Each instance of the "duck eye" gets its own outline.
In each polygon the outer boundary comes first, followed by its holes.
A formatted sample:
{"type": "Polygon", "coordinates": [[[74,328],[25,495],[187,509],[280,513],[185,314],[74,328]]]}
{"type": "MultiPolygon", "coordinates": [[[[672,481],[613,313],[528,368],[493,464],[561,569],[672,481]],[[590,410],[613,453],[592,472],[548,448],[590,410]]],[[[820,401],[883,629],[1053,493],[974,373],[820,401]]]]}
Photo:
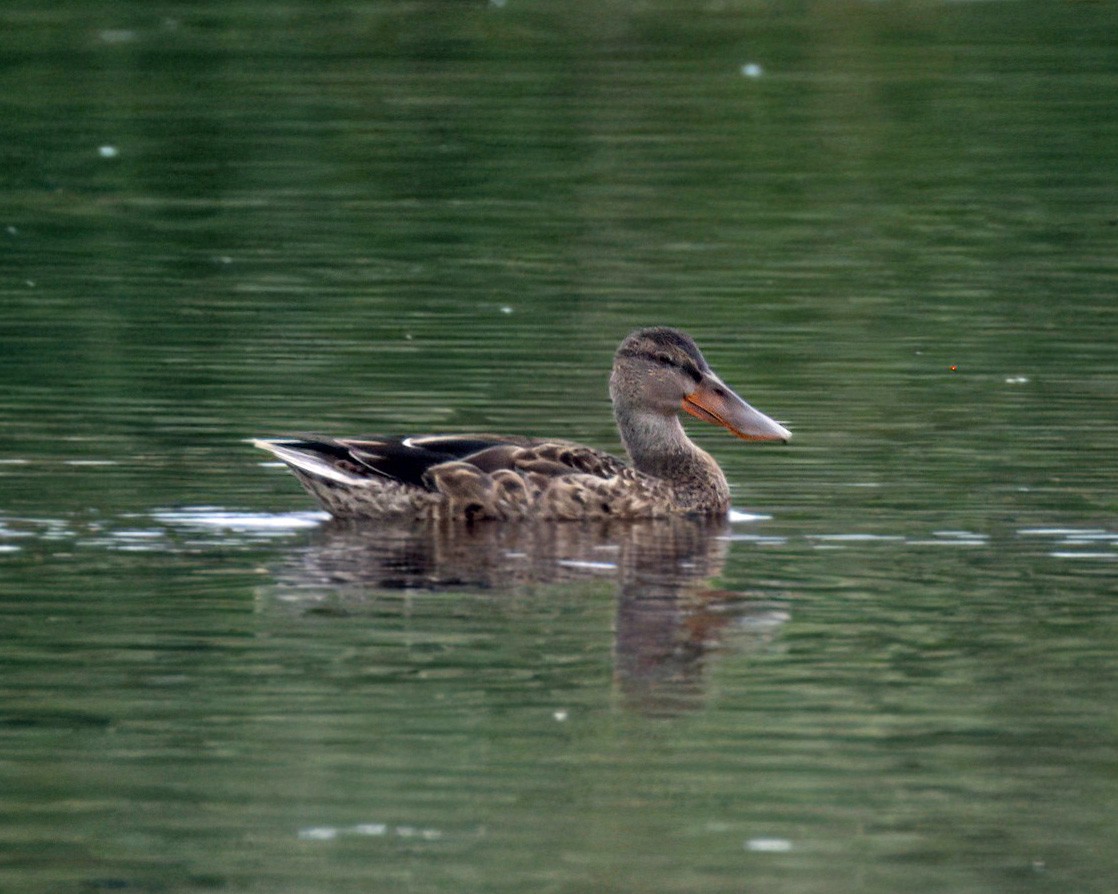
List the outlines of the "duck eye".
{"type": "Polygon", "coordinates": [[[671,357],[665,354],[659,354],[655,356],[655,360],[659,363],[666,366],[674,366],[675,364],[671,357]]]}

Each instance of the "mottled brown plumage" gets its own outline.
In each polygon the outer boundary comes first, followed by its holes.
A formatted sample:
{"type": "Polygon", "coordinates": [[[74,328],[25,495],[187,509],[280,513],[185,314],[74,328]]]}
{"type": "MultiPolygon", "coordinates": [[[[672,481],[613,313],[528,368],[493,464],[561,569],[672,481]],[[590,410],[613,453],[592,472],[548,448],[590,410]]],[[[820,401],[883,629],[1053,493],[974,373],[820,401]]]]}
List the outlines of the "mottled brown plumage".
{"type": "Polygon", "coordinates": [[[568,441],[483,434],[354,439],[316,437],[262,440],[254,442],[287,464],[309,493],[330,513],[340,518],[520,519],[646,518],[688,514],[725,514],[729,506],[729,487],[717,462],[687,437],[678,418],[679,410],[723,426],[742,439],[787,441],[791,436],[786,429],[745,403],[715,375],[691,339],[677,329],[639,329],[624,340],[616,353],[609,385],[615,418],[632,465],[604,452],[568,441]]]}

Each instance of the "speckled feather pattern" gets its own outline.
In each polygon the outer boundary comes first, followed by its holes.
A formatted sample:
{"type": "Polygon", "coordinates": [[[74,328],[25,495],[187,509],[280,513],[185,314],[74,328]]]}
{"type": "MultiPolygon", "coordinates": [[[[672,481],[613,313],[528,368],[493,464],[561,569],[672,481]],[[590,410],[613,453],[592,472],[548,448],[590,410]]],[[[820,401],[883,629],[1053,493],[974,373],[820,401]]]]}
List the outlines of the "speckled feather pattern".
{"type": "MultiPolygon", "coordinates": [[[[425,487],[388,479],[371,472],[362,475],[360,484],[346,484],[291,467],[301,484],[329,513],[340,518],[420,518],[436,520],[515,520],[529,517],[556,520],[615,518],[623,519],[648,518],[707,511],[712,496],[693,486],[682,489],[632,469],[610,454],[583,446],[546,442],[530,447],[515,447],[509,452],[508,467],[485,473],[467,461],[452,461],[431,466],[424,474],[425,487]]],[[[724,499],[717,499],[712,511],[725,511],[724,499]]]]}

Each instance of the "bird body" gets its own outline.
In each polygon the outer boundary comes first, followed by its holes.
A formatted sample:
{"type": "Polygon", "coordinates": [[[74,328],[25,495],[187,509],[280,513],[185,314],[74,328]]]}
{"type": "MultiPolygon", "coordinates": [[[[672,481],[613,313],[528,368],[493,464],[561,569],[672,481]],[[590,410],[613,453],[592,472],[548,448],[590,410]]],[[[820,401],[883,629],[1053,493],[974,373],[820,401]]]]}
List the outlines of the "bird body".
{"type": "Polygon", "coordinates": [[[623,341],[615,356],[609,385],[615,418],[632,465],[604,451],[563,440],[483,434],[353,438],[306,437],[258,440],[254,442],[286,464],[306,489],[334,517],[354,519],[415,518],[469,520],[648,518],[690,514],[724,515],[729,507],[729,486],[717,462],[684,434],[678,411],[723,426],[742,439],[788,441],[790,432],[746,403],[715,375],[691,339],[680,331],[663,327],[637,330],[623,341]]]}

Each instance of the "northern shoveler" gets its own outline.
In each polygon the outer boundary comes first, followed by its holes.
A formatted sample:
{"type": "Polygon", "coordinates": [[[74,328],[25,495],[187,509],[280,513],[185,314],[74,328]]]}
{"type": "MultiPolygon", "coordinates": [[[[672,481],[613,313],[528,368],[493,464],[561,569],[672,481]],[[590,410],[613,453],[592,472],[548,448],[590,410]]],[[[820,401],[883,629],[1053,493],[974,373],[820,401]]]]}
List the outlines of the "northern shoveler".
{"type": "Polygon", "coordinates": [[[720,425],[744,440],[788,442],[791,432],[745,402],[714,373],[691,338],[678,330],[661,327],[636,330],[622,342],[615,355],[610,382],[614,416],[632,465],[605,452],[569,441],[529,437],[473,434],[356,438],[303,437],[255,440],[255,444],[284,462],[313,497],[335,517],[354,519],[424,518],[437,519],[523,519],[646,518],[689,514],[724,515],[729,509],[729,487],[717,462],[688,438],[678,416],[681,410],[701,420],[720,425]]]}

